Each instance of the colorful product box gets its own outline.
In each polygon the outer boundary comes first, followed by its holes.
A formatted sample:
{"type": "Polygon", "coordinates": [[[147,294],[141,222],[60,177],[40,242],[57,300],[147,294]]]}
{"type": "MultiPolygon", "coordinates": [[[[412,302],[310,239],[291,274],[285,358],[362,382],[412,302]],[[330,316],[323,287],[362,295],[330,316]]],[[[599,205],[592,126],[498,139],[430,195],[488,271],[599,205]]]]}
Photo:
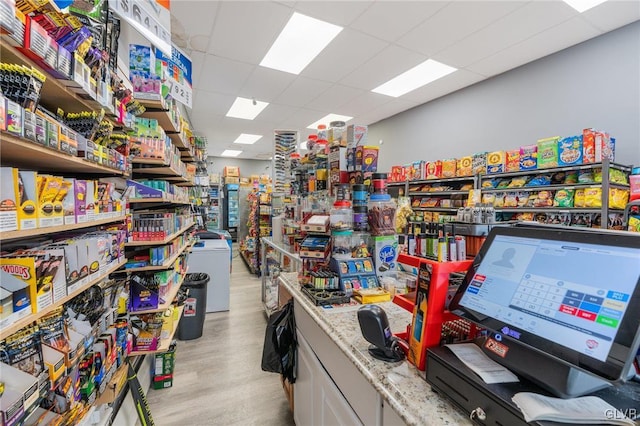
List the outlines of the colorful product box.
{"type": "Polygon", "coordinates": [[[487,174],[501,173],[506,171],[506,155],[504,151],[495,151],[487,154],[487,174]]]}
{"type": "Polygon", "coordinates": [[[356,147],[356,170],[360,170],[364,172],[376,172],[378,160],[379,148],[374,146],[366,146],[360,145],[356,147]]]}
{"type": "Polygon", "coordinates": [[[7,99],[5,113],[6,111],[6,131],[17,136],[23,136],[23,108],[17,103],[7,99]]]}
{"type": "Polygon", "coordinates": [[[442,177],[442,161],[438,160],[431,162],[426,162],[424,170],[425,170],[425,179],[438,179],[442,177]]]}
{"type": "Polygon", "coordinates": [[[514,150],[509,150],[505,152],[505,172],[512,172],[520,170],[520,166],[519,162],[520,158],[520,149],[514,150]]]}
{"type": "Polygon", "coordinates": [[[601,162],[606,158],[613,162],[615,158],[615,138],[611,138],[608,133],[594,130],[594,129],[583,129],[583,163],[596,163],[601,162]]]}
{"type": "Polygon", "coordinates": [[[582,164],[583,154],[583,135],[566,137],[558,141],[558,166],[570,166],[582,164]]]}
{"type": "Polygon", "coordinates": [[[46,119],[47,125],[47,146],[53,149],[59,150],[59,129],[60,125],[56,122],[51,119],[46,119]]]}
{"type": "Polygon", "coordinates": [[[12,313],[8,318],[3,318],[1,323],[3,327],[10,324],[23,317],[27,316],[32,313],[31,300],[30,295],[31,291],[29,285],[21,278],[26,274],[21,266],[15,266],[10,264],[0,267],[0,283],[1,289],[9,293],[11,301],[11,305],[10,309],[12,313]]]}
{"type": "Polygon", "coordinates": [[[366,145],[367,141],[367,134],[368,128],[364,125],[348,125],[346,133],[346,144],[347,148],[354,148],[360,145],[366,145]]]}
{"type": "Polygon", "coordinates": [[[98,200],[98,191],[97,182],[94,180],[86,180],[86,205],[85,212],[86,210],[87,221],[90,222],[98,220],[99,211],[98,200]]]}
{"type": "Polygon", "coordinates": [[[532,145],[522,146],[520,149],[519,170],[535,170],[537,167],[537,157],[538,159],[537,150],[537,145],[532,145]]]}
{"type": "Polygon", "coordinates": [[[32,141],[36,142],[36,114],[27,110],[23,110],[23,129],[24,137],[32,141]]]}
{"type": "Polygon", "coordinates": [[[473,176],[473,156],[466,156],[459,159],[458,160],[456,174],[456,176],[462,177],[467,176],[473,176]]]}
{"type": "Polygon", "coordinates": [[[14,183],[18,207],[18,229],[23,230],[38,228],[38,199],[37,172],[18,170],[18,180],[14,183]]]}
{"type": "Polygon", "coordinates": [[[73,188],[74,200],[74,211],[75,219],[76,223],[84,223],[88,221],[86,210],[87,188],[87,183],[85,180],[81,180],[75,179],[73,188]]]}
{"type": "Polygon", "coordinates": [[[560,139],[560,137],[551,137],[549,138],[541,139],[537,141],[537,168],[540,169],[558,167],[558,142],[560,139]]]}
{"type": "Polygon", "coordinates": [[[390,235],[388,236],[375,236],[371,237],[371,250],[376,271],[376,275],[380,278],[389,275],[394,275],[396,271],[398,254],[399,253],[398,244],[398,235],[390,235]]]}
{"type": "Polygon", "coordinates": [[[0,131],[6,131],[7,129],[6,104],[7,100],[1,93],[0,96],[0,131]]]}
{"type": "Polygon", "coordinates": [[[477,174],[486,174],[487,170],[487,152],[477,153],[473,154],[472,161],[472,174],[476,175],[477,174]]]}
{"type": "Polygon", "coordinates": [[[339,148],[335,148],[329,152],[328,158],[328,162],[331,164],[330,169],[334,169],[346,171],[347,169],[347,162],[346,153],[347,149],[341,147],[339,148]]]}
{"type": "Polygon", "coordinates": [[[18,186],[18,169],[9,167],[0,167],[0,231],[12,231],[18,229],[17,197],[16,188],[18,186]]]}
{"type": "Polygon", "coordinates": [[[49,306],[53,303],[51,284],[36,286],[38,278],[35,265],[37,258],[36,256],[25,257],[15,258],[8,257],[0,258],[0,267],[4,272],[8,273],[21,280],[26,284],[29,292],[29,298],[31,301],[31,312],[36,313],[49,306]]]}
{"type": "Polygon", "coordinates": [[[50,176],[38,175],[37,179],[38,191],[38,200],[37,204],[38,212],[38,227],[44,228],[45,227],[59,226],[64,224],[63,210],[61,202],[56,209],[55,199],[62,186],[62,178],[50,176]]]}
{"type": "Polygon", "coordinates": [[[457,160],[455,159],[444,159],[446,160],[442,160],[442,177],[445,178],[455,177],[456,176],[457,168],[457,160]]]}
{"type": "Polygon", "coordinates": [[[240,177],[240,172],[239,167],[233,166],[225,166],[223,170],[223,176],[226,177],[240,177]]]}
{"type": "Polygon", "coordinates": [[[392,166],[391,171],[389,178],[391,182],[403,182],[406,180],[406,176],[404,167],[400,166],[392,166]]]}

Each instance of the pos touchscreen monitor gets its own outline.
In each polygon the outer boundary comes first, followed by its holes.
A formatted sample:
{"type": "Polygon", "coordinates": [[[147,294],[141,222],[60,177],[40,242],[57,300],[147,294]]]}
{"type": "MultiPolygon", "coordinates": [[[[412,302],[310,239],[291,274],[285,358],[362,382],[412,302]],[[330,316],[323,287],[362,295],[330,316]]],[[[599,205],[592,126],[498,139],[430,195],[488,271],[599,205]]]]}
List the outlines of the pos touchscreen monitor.
{"type": "Polygon", "coordinates": [[[497,227],[492,230],[450,305],[452,312],[491,331],[481,344],[482,348],[491,358],[560,397],[573,397],[586,394],[616,382],[628,379],[633,370],[633,361],[640,343],[640,236],[629,233],[600,231],[596,232],[553,228],[497,227]]]}

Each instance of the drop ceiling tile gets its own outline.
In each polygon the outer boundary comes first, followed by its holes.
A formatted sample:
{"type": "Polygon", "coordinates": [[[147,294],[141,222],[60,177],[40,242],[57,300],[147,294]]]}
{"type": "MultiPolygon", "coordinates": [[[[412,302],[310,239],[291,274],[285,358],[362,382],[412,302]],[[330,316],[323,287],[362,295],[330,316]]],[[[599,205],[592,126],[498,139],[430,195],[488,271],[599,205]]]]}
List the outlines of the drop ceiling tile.
{"type": "Polygon", "coordinates": [[[295,8],[297,11],[308,16],[334,24],[342,26],[347,26],[365,11],[373,2],[371,1],[301,1],[296,3],[295,8]]]}
{"type": "MultiPolygon", "coordinates": [[[[322,111],[306,108],[299,108],[296,112],[286,119],[280,124],[280,129],[286,129],[297,130],[303,132],[306,138],[306,135],[310,130],[305,128],[327,114],[327,113],[322,111]]],[[[301,132],[301,138],[303,137],[301,132]]]]}
{"type": "Polygon", "coordinates": [[[235,99],[234,95],[222,94],[196,89],[194,92],[194,97],[192,111],[197,112],[206,112],[211,115],[220,115],[224,116],[228,111],[235,99]]]}
{"type": "Polygon", "coordinates": [[[415,1],[379,1],[372,5],[350,25],[350,27],[386,41],[393,42],[419,24],[434,14],[439,10],[448,4],[448,2],[442,1],[429,1],[425,2],[415,1]]]}
{"type": "Polygon", "coordinates": [[[421,104],[468,86],[485,79],[485,76],[465,70],[459,70],[431,83],[415,90],[401,97],[406,100],[417,102],[421,104]]]}
{"type": "MultiPolygon", "coordinates": [[[[261,123],[265,122],[277,125],[282,122],[295,113],[299,109],[295,107],[279,104],[271,103],[254,121],[261,123]]],[[[271,128],[273,129],[273,125],[271,128]]]]}
{"type": "Polygon", "coordinates": [[[239,92],[239,96],[259,99],[263,101],[272,102],[288,87],[296,80],[296,76],[292,74],[279,71],[268,68],[257,66],[242,88],[239,92]]]}
{"type": "Polygon", "coordinates": [[[434,55],[432,58],[458,68],[462,68],[494,54],[504,49],[574,17],[578,13],[566,7],[563,2],[533,1],[508,15],[450,47],[434,55]]]}
{"type": "Polygon", "coordinates": [[[188,55],[191,59],[192,63],[192,85],[194,88],[200,86],[200,80],[206,56],[204,53],[198,52],[192,52],[188,55]]]}
{"type": "Polygon", "coordinates": [[[425,56],[394,45],[390,45],[378,54],[340,81],[341,84],[353,87],[367,90],[371,90],[380,85],[424,61],[428,58],[425,56]]]}
{"type": "Polygon", "coordinates": [[[491,2],[479,1],[453,1],[424,22],[399,39],[396,44],[424,54],[430,56],[453,44],[471,34],[485,27],[518,8],[523,6],[526,2],[520,1],[495,1],[491,2]]]}
{"type": "Polygon", "coordinates": [[[292,14],[292,9],[281,4],[264,1],[225,1],[221,3],[216,24],[213,31],[208,52],[220,56],[252,64],[258,64],[262,59],[292,14]]]}
{"type": "Polygon", "coordinates": [[[517,67],[566,48],[599,35],[599,31],[578,16],[526,40],[479,61],[466,68],[470,70],[486,76],[493,76],[517,67]]]}
{"type": "Polygon", "coordinates": [[[335,113],[351,116],[357,116],[372,110],[395,99],[385,95],[367,91],[352,100],[340,106],[340,110],[335,113]]]}
{"type": "Polygon", "coordinates": [[[604,32],[610,31],[631,23],[640,19],[640,2],[636,1],[618,1],[610,0],[580,14],[582,17],[604,32]]]}
{"type": "Polygon", "coordinates": [[[322,110],[333,111],[339,109],[339,107],[352,100],[356,97],[367,92],[366,90],[353,88],[346,86],[337,84],[334,85],[307,104],[308,107],[322,110]]]}
{"type": "Polygon", "coordinates": [[[226,94],[236,95],[243,86],[245,82],[255,67],[255,66],[208,54],[205,58],[200,81],[197,86],[197,88],[208,91],[213,91],[226,94]]]}
{"type": "Polygon", "coordinates": [[[356,69],[368,60],[388,46],[388,43],[354,30],[347,28],[340,32],[332,42],[305,68],[301,74],[303,76],[331,82],[336,82],[345,77],[356,69]]]}
{"type": "Polygon", "coordinates": [[[285,105],[301,107],[307,104],[322,93],[331,87],[331,83],[325,82],[300,76],[295,79],[295,81],[276,98],[274,102],[285,105]]]}
{"type": "Polygon", "coordinates": [[[206,1],[180,0],[171,3],[172,31],[174,31],[174,20],[178,24],[175,29],[181,30],[189,36],[196,34],[205,34],[210,35],[212,31],[220,2],[216,1],[206,1]],[[195,9],[199,12],[194,13],[195,9]]]}

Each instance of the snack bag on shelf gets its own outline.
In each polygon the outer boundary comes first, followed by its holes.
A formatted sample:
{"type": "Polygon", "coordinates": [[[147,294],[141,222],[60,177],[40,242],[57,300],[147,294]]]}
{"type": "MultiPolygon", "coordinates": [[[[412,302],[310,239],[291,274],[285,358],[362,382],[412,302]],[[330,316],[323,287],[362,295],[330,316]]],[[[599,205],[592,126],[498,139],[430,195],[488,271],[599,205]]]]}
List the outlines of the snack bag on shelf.
{"type": "Polygon", "coordinates": [[[609,207],[615,209],[624,209],[629,199],[629,190],[616,188],[609,188],[609,207]]]}
{"type": "Polygon", "coordinates": [[[574,190],[570,189],[559,189],[556,193],[554,197],[553,204],[554,207],[573,207],[574,201],[574,190]]]}
{"type": "Polygon", "coordinates": [[[591,208],[598,208],[602,206],[602,187],[591,187],[584,189],[584,195],[585,199],[584,203],[584,207],[591,208]]]}

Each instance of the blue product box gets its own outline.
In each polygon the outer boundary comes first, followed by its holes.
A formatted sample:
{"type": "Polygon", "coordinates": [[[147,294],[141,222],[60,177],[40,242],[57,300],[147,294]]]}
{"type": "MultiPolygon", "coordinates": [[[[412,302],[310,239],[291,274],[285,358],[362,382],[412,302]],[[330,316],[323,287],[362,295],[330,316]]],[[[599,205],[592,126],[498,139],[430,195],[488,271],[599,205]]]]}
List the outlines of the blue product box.
{"type": "Polygon", "coordinates": [[[569,166],[582,164],[583,160],[583,135],[579,135],[575,136],[566,137],[558,141],[558,166],[569,166]]]}

